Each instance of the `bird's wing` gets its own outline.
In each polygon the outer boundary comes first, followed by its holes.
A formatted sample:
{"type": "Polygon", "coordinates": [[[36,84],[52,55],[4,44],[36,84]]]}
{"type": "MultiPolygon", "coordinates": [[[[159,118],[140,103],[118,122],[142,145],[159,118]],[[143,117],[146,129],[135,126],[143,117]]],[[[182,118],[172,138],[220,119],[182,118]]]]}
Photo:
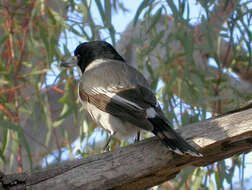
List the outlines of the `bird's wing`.
{"type": "Polygon", "coordinates": [[[99,109],[103,111],[111,114],[121,119],[121,120],[129,122],[136,126],[149,131],[153,131],[153,127],[151,123],[146,119],[146,108],[151,107],[150,102],[142,93],[141,90],[145,87],[136,87],[134,88],[124,89],[120,91],[114,92],[110,90],[100,88],[96,88],[90,89],[92,92],[84,90],[86,89],[79,88],[79,94],[82,101],[87,101],[95,106],[99,109]]]}
{"type": "Polygon", "coordinates": [[[153,131],[153,127],[151,123],[146,119],[146,110],[150,107],[154,107],[157,105],[157,101],[151,90],[148,87],[148,83],[140,73],[133,68],[123,63],[122,64],[114,61],[105,62],[104,66],[100,65],[89,70],[84,74],[81,80],[79,88],[79,94],[82,101],[87,101],[95,106],[99,109],[103,111],[111,114],[121,119],[122,120],[127,121],[145,130],[153,131]]]}
{"type": "Polygon", "coordinates": [[[168,147],[179,154],[188,153],[194,156],[202,156],[197,150],[190,145],[171,128],[171,126],[165,117],[154,95],[148,86],[148,83],[140,73],[131,67],[123,63],[111,61],[112,62],[104,62],[104,64],[89,70],[85,72],[81,80],[79,88],[79,94],[82,101],[91,103],[101,110],[117,117],[124,121],[129,122],[138,127],[152,132],[168,147]]]}

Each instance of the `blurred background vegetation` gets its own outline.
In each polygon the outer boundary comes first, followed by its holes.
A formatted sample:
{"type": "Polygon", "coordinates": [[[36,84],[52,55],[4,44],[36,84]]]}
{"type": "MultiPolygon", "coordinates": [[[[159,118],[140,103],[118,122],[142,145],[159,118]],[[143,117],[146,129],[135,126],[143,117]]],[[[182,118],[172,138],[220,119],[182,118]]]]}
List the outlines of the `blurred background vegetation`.
{"type": "MultiPolygon", "coordinates": [[[[80,158],[101,152],[101,148],[108,137],[106,133],[97,127],[79,105],[76,91],[79,75],[75,69],[70,71],[59,69],[58,64],[66,56],[73,54],[73,50],[80,42],[96,40],[105,40],[113,44],[128,62],[142,72],[148,79],[167,117],[173,123],[175,128],[179,128],[190,123],[201,121],[233,109],[252,98],[252,75],[251,18],[252,0],[149,0],[133,1],[111,0],[57,0],[53,1],[41,0],[0,0],[0,144],[0,168],[5,173],[10,173],[34,170],[60,163],[64,160],[80,158]],[[133,7],[133,11],[126,7],[133,7]]],[[[201,168],[188,167],[175,178],[153,189],[252,189],[252,172],[245,169],[251,167],[252,155],[251,153],[236,156],[201,168]]],[[[112,149],[132,143],[133,139],[124,142],[120,142],[114,139],[112,149]]],[[[142,138],[148,138],[151,134],[145,133],[142,138]]]]}

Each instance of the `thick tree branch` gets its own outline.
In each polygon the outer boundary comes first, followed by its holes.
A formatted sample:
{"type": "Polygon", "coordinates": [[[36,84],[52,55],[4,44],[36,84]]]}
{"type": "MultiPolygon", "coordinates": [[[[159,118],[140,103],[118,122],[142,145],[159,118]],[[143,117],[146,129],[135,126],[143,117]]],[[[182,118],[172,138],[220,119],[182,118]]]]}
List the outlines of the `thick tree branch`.
{"type": "Polygon", "coordinates": [[[161,183],[176,176],[182,169],[189,165],[200,166],[204,166],[219,160],[222,160],[236,154],[245,153],[252,149],[252,106],[245,105],[244,109],[240,109],[234,113],[217,117],[209,120],[189,125],[180,130],[181,134],[189,143],[193,144],[204,154],[203,158],[192,157],[188,155],[180,156],[170,151],[160,143],[158,139],[154,137],[132,145],[110,152],[92,156],[84,159],[64,163],[58,167],[30,174],[0,175],[0,178],[3,188],[16,189],[71,189],[127,189],[144,189],[161,183]]]}

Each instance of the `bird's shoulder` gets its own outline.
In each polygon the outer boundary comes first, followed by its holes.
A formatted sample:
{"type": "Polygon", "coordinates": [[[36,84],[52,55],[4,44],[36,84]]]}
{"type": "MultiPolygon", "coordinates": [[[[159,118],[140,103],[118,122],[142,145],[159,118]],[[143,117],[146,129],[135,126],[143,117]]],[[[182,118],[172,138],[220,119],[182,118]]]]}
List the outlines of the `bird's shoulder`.
{"type": "Polygon", "coordinates": [[[81,87],[85,88],[83,89],[89,89],[87,88],[101,86],[105,88],[112,88],[120,90],[124,88],[133,88],[139,85],[149,88],[149,84],[143,75],[137,70],[128,64],[122,61],[113,60],[109,59],[98,59],[100,60],[96,60],[91,64],[89,65],[83,74],[80,81],[81,87]]]}
{"type": "Polygon", "coordinates": [[[104,60],[98,60],[92,65],[87,67],[87,70],[83,74],[80,81],[79,88],[83,95],[88,96],[101,95],[101,94],[109,96],[116,94],[120,97],[126,99],[130,101],[135,102],[144,107],[152,105],[156,105],[157,101],[147,81],[141,73],[131,66],[124,62],[120,61],[106,59],[104,60]]]}

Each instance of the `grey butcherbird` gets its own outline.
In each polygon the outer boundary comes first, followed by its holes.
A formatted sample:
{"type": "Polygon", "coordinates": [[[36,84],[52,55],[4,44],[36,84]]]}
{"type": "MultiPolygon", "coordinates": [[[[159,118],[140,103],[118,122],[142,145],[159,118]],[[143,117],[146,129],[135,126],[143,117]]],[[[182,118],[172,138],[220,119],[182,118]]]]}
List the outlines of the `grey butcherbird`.
{"type": "Polygon", "coordinates": [[[101,126],[112,135],[119,139],[131,137],[141,130],[149,131],[156,135],[166,147],[179,154],[183,154],[187,153],[193,156],[201,157],[202,155],[171,128],[171,125],[165,117],[147,81],[141,73],[129,65],[125,61],[110,44],[104,41],[94,41],[90,42],[86,42],[81,44],[75,49],[73,58],[61,64],[63,66],[72,66],[73,64],[77,64],[81,70],[82,74],[79,84],[79,96],[85,110],[90,114],[94,121],[101,126]]]}

